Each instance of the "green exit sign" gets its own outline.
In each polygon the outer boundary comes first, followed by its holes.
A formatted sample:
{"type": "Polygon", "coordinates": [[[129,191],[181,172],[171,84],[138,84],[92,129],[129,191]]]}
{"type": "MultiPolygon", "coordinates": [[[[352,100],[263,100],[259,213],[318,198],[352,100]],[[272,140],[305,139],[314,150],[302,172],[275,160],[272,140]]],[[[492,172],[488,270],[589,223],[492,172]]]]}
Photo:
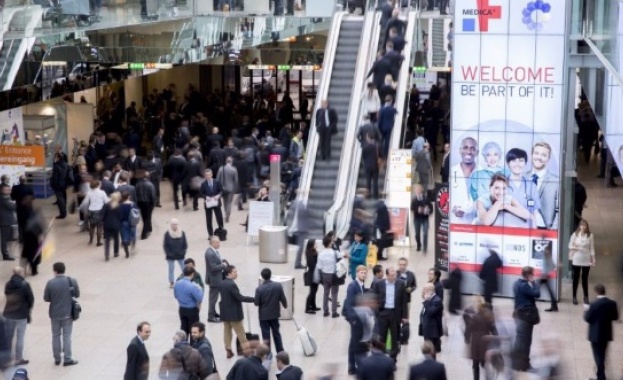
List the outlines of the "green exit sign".
{"type": "Polygon", "coordinates": [[[144,63],[129,63],[128,65],[129,69],[134,70],[140,70],[144,69],[145,65],[144,63]]]}
{"type": "Polygon", "coordinates": [[[422,66],[415,66],[417,67],[413,67],[413,71],[420,72],[424,72],[428,69],[426,67],[422,66]]]}
{"type": "Polygon", "coordinates": [[[279,65],[277,66],[278,70],[287,70],[285,71],[291,70],[291,66],[289,65],[279,65]]]}

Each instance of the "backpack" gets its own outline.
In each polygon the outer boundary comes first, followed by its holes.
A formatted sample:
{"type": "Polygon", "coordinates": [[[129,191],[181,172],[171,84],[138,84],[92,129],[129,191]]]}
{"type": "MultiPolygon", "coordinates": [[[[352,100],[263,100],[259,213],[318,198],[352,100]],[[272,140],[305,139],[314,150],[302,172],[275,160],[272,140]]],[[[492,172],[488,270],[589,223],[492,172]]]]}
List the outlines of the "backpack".
{"type": "Polygon", "coordinates": [[[136,226],[140,223],[141,219],[141,214],[139,209],[133,204],[131,209],[130,212],[129,221],[131,226],[136,226]]]}

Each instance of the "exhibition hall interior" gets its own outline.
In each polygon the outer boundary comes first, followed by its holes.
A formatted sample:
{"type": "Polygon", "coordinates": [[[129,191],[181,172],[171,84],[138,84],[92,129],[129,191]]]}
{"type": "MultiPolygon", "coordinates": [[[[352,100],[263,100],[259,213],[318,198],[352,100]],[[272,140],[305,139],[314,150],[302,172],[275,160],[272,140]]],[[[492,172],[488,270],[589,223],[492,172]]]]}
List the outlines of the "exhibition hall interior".
{"type": "MultiPolygon", "coordinates": [[[[341,312],[355,301],[345,298],[355,275],[354,247],[365,244],[366,290],[373,283],[373,266],[398,269],[402,257],[416,278],[401,330],[410,325],[410,337],[379,333],[380,312],[371,336],[381,341],[392,361],[394,379],[409,378],[413,366],[431,357],[422,354],[421,324],[427,314],[425,288],[435,270],[440,271],[444,306],[439,332],[441,349],[434,360],[444,364],[447,379],[588,379],[599,373],[584,314],[598,298],[594,286],[604,284],[607,297],[623,304],[623,179],[623,114],[623,7],[619,1],[401,0],[104,0],[5,1],[1,8],[0,71],[0,188],[26,183],[32,191],[40,232],[32,236],[38,268],[26,257],[18,206],[17,219],[0,209],[2,239],[11,240],[0,264],[0,279],[7,284],[20,264],[35,298],[24,333],[22,358],[14,341],[0,356],[3,379],[151,379],[176,377],[162,373],[163,356],[173,349],[182,314],[177,294],[183,266],[166,258],[166,240],[176,224],[188,241],[184,259],[192,258],[203,283],[199,312],[220,378],[225,379],[239,359],[235,341],[225,344],[225,323],[209,315],[211,288],[206,257],[212,236],[220,236],[219,255],[238,270],[235,280],[242,296],[255,297],[265,267],[283,288],[288,305],[280,309],[279,329],[292,366],[301,367],[305,379],[368,379],[349,360],[352,325],[341,312]],[[106,222],[89,217],[90,205],[83,202],[92,180],[107,180],[115,190],[122,175],[135,187],[143,174],[158,191],[151,210],[132,231],[136,243],[123,248],[127,240],[121,227],[121,248],[108,258],[106,222]],[[71,330],[71,366],[55,357],[50,315],[44,293],[56,262],[64,262],[67,275],[79,283],[81,313],[71,330]],[[515,368],[519,320],[514,289],[527,265],[534,268],[540,294],[536,302],[540,318],[533,331],[527,368],[515,368]],[[482,309],[487,287],[481,271],[494,252],[501,262],[494,270],[496,286],[488,313],[497,333],[486,348],[481,373],[473,372],[470,312],[482,309]],[[332,230],[336,255],[350,254],[350,261],[335,259],[337,271],[345,264],[345,284],[338,287],[336,311],[322,301],[330,294],[310,269],[306,249],[324,250],[323,238],[332,230]],[[127,375],[128,347],[142,321],[150,323],[152,333],[144,343],[149,356],[143,377],[127,375]],[[230,166],[236,168],[236,186],[214,212],[205,188],[212,192],[212,177],[204,181],[204,168],[222,183],[230,166]],[[589,224],[595,249],[590,263],[577,265],[573,258],[576,230],[582,219],[589,224]],[[79,180],[68,186],[64,215],[56,178],[62,159],[79,180]],[[171,167],[177,151],[189,158],[181,174],[171,167]],[[314,339],[313,353],[304,346],[300,326],[314,339]],[[578,267],[590,268],[586,295],[578,267]],[[87,155],[101,143],[106,145],[92,163],[87,155]],[[138,168],[128,150],[135,150],[143,168],[138,168]],[[317,287],[315,302],[308,294],[317,287]]],[[[614,322],[602,378],[623,379],[623,324],[614,322]]],[[[261,335],[258,307],[248,300],[241,305],[245,332],[261,335]]],[[[263,360],[271,380],[283,371],[273,343],[271,360],[263,360]]]]}

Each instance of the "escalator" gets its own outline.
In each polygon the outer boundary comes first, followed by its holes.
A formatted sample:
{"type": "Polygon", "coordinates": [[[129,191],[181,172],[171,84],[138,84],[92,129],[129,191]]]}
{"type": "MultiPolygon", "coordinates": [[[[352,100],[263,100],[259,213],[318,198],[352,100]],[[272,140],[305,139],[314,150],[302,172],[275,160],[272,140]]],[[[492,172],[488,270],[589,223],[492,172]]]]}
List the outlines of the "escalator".
{"type": "MultiPolygon", "coordinates": [[[[348,117],[350,104],[357,65],[357,60],[364,22],[363,18],[344,18],[341,22],[326,99],[327,98],[331,107],[336,110],[338,117],[337,134],[332,137],[331,145],[332,159],[328,161],[315,160],[307,201],[307,209],[311,220],[310,237],[321,237],[324,231],[322,225],[325,213],[333,203],[336,187],[336,182],[348,117]]],[[[322,99],[318,99],[317,104],[321,103],[322,99]]]]}
{"type": "Polygon", "coordinates": [[[6,84],[9,73],[17,55],[19,45],[21,40],[16,39],[12,39],[9,41],[5,41],[2,49],[2,53],[0,56],[0,88],[4,89],[6,84]]]}
{"type": "MultiPolygon", "coordinates": [[[[335,216],[331,228],[335,229],[338,237],[345,237],[348,230],[352,213],[353,202],[357,188],[367,188],[366,177],[362,165],[360,143],[355,139],[350,146],[353,153],[350,158],[351,162],[349,172],[340,173],[338,179],[348,185],[342,187],[344,193],[338,193],[332,209],[335,216]],[[351,186],[355,182],[358,186],[351,186]]],[[[409,85],[409,67],[412,61],[412,45],[407,43],[402,53],[406,60],[402,63],[397,80],[397,89],[395,106],[398,111],[390,140],[390,150],[399,148],[403,127],[403,121],[406,116],[406,96],[409,85]]],[[[405,36],[405,40],[412,40],[412,36],[417,32],[417,11],[409,11],[407,18],[407,28],[405,36]]],[[[379,192],[384,192],[386,188],[386,168],[379,173],[379,192]]],[[[373,216],[376,208],[376,201],[368,200],[363,203],[364,208],[373,216]]],[[[357,114],[362,115],[362,110],[358,109],[357,114]]],[[[351,126],[357,129],[360,123],[351,126]]],[[[373,61],[369,61],[368,65],[372,65],[373,61]]]]}

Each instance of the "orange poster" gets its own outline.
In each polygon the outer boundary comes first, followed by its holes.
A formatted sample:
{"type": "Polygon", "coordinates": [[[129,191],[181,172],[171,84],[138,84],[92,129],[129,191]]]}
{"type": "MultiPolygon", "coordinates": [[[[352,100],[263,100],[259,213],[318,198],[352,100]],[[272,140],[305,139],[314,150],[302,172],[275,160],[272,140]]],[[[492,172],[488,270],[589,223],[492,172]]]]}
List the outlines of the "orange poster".
{"type": "Polygon", "coordinates": [[[0,145],[0,165],[20,165],[32,167],[43,167],[45,164],[44,146],[27,146],[5,145],[0,145]]]}
{"type": "Polygon", "coordinates": [[[390,218],[391,230],[394,234],[396,240],[405,240],[407,233],[407,226],[408,214],[409,210],[405,208],[390,208],[389,211],[390,218]]]}

